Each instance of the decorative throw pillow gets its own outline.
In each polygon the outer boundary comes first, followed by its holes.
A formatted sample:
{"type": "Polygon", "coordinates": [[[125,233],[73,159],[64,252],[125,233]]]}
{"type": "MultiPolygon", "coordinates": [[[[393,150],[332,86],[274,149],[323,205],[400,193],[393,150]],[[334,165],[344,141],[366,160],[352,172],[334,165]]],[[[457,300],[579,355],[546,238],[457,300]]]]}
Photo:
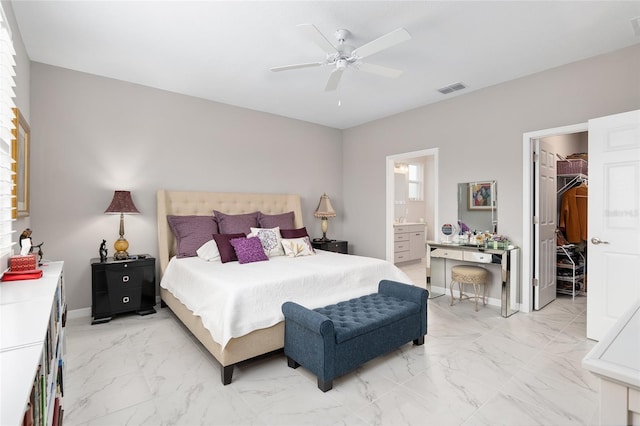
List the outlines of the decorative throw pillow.
{"type": "Polygon", "coordinates": [[[202,259],[206,261],[221,261],[221,258],[216,241],[212,239],[201,246],[196,252],[198,256],[202,259]]]}
{"type": "Polygon", "coordinates": [[[283,229],[281,226],[280,231],[282,238],[288,238],[286,239],[307,237],[309,236],[307,232],[306,227],[304,227],[297,229],[283,229]]]}
{"type": "Polygon", "coordinates": [[[271,215],[264,214],[261,212],[259,212],[258,219],[259,227],[264,228],[273,228],[278,227],[282,229],[289,229],[293,228],[294,224],[294,213],[295,212],[291,211],[286,213],[271,215]]]}
{"type": "Polygon", "coordinates": [[[266,255],[270,257],[275,256],[280,256],[284,255],[284,250],[282,246],[279,226],[271,229],[259,228],[251,228],[251,232],[247,237],[258,237],[266,255]]]}
{"type": "Polygon", "coordinates": [[[230,240],[236,238],[241,238],[245,237],[245,233],[237,233],[233,234],[214,234],[213,237],[217,245],[220,255],[222,263],[225,263],[238,260],[236,253],[233,247],[230,243],[230,240]]]}
{"type": "Polygon", "coordinates": [[[230,240],[230,244],[233,246],[239,262],[242,264],[270,260],[265,253],[259,238],[257,237],[248,237],[246,238],[235,238],[230,240]]]}
{"type": "Polygon", "coordinates": [[[307,237],[288,239],[282,239],[282,244],[286,255],[290,257],[295,257],[313,255],[316,253],[312,246],[309,237],[307,237]]]}
{"type": "Polygon", "coordinates": [[[168,215],[167,219],[174,235],[177,243],[176,257],[180,258],[189,257],[193,257],[197,255],[196,250],[202,246],[206,242],[212,240],[212,234],[218,234],[218,227],[212,216],[200,216],[192,215],[182,216],[168,215]]]}
{"type": "Polygon", "coordinates": [[[219,231],[222,234],[242,233],[246,235],[246,234],[250,233],[250,227],[258,227],[258,212],[252,212],[254,213],[230,215],[222,213],[214,209],[215,219],[218,225],[219,231]]]}

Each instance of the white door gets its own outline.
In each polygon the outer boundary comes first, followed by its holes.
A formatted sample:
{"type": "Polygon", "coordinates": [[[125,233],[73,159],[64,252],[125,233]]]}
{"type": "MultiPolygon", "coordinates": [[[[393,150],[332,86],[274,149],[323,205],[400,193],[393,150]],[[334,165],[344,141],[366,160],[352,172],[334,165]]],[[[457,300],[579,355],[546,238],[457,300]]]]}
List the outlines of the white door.
{"type": "Polygon", "coordinates": [[[615,322],[640,296],[640,110],[589,120],[589,166],[588,239],[587,257],[588,273],[587,292],[587,338],[600,340],[604,334],[615,322]]]}
{"type": "Polygon", "coordinates": [[[557,184],[556,153],[551,142],[538,139],[535,144],[535,149],[537,160],[535,164],[535,212],[536,222],[534,226],[535,242],[534,271],[538,271],[537,284],[534,288],[534,309],[539,310],[556,298],[556,240],[555,233],[557,226],[557,184]]]}

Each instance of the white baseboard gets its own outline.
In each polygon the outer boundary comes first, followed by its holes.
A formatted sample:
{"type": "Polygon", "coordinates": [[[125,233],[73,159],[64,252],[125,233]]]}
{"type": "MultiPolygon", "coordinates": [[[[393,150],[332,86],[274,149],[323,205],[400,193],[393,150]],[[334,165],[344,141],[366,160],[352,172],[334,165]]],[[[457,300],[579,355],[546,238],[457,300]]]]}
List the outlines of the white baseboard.
{"type": "MultiPolygon", "coordinates": [[[[83,308],[71,310],[70,309],[67,313],[67,317],[70,319],[91,317],[91,309],[92,308],[88,307],[87,308],[83,308]]],[[[156,297],[156,304],[160,303],[161,299],[159,295],[157,296],[156,297]]]]}
{"type": "Polygon", "coordinates": [[[83,308],[71,310],[70,309],[67,313],[67,318],[70,319],[81,318],[90,317],[91,315],[91,309],[92,308],[88,307],[87,308],[83,308]]]}

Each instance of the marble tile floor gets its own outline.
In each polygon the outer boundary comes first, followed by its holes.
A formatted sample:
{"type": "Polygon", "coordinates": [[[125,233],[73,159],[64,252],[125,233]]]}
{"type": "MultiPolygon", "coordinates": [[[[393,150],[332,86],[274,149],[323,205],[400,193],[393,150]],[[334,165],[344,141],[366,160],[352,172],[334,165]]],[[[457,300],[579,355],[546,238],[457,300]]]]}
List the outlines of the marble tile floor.
{"type": "Polygon", "coordinates": [[[498,307],[486,306],[476,313],[470,301],[450,307],[447,295],[429,301],[428,335],[424,346],[408,344],[389,354],[370,361],[354,372],[335,380],[333,390],[323,393],[317,389],[315,377],[301,367],[295,370],[288,367],[284,355],[278,354],[236,367],[232,385],[221,386],[219,365],[166,308],[148,316],[122,315],[105,324],[91,326],[88,317],[69,320],[66,328],[67,356],[65,387],[65,425],[482,425],[574,425],[597,424],[599,387],[597,378],[581,368],[581,358],[596,344],[585,337],[586,297],[575,298],[561,296],[542,310],[531,314],[518,313],[507,319],[500,317],[498,307]]]}

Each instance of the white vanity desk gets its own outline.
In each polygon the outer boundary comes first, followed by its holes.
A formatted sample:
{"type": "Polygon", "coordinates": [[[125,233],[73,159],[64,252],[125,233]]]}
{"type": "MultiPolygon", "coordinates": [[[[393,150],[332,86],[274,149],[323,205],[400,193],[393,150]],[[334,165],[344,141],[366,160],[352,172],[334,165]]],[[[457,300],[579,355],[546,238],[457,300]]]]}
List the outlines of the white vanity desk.
{"type": "Polygon", "coordinates": [[[503,249],[484,248],[483,246],[464,244],[427,241],[426,245],[427,251],[427,275],[431,285],[440,286],[446,290],[447,286],[447,260],[500,266],[501,276],[501,315],[505,318],[518,311],[518,297],[520,285],[519,256],[519,248],[503,249]]]}

